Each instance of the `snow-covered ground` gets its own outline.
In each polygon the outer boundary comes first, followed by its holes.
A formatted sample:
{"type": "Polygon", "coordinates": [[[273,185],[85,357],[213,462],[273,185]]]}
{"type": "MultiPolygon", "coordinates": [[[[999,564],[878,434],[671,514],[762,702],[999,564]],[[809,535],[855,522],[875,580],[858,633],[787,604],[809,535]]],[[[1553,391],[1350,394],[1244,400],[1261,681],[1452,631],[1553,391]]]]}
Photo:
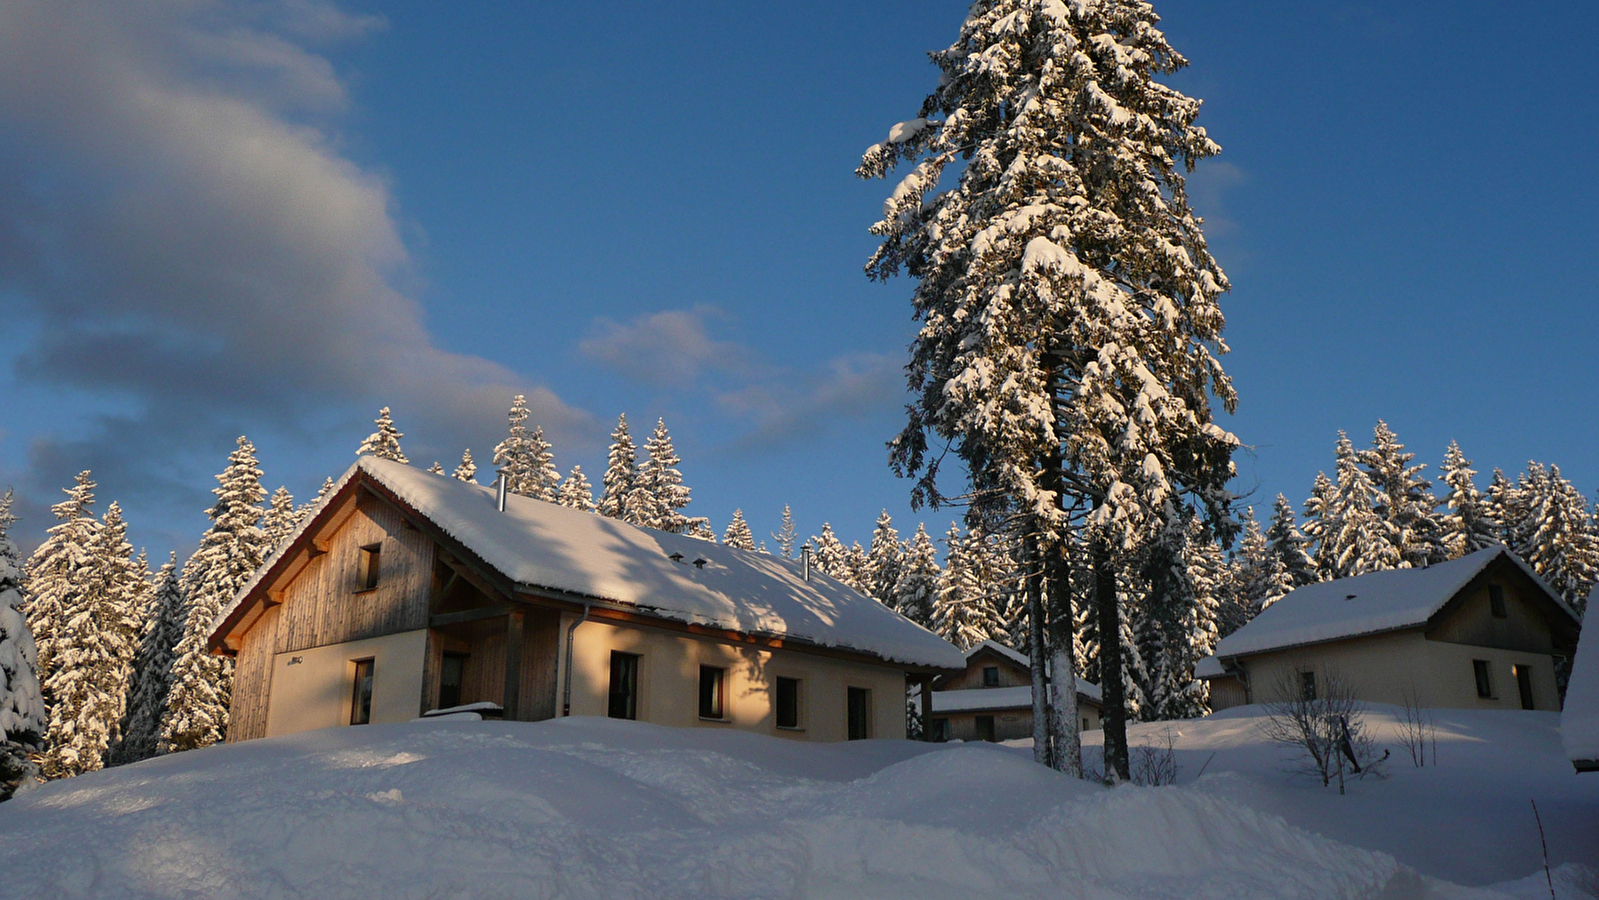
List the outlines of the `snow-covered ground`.
{"type": "MultiPolygon", "coordinates": [[[[1507,849],[1492,871],[1528,875],[1516,790],[1482,786],[1481,777],[1500,774],[1468,761],[1471,741],[1524,733],[1515,722],[1492,734],[1473,724],[1462,739],[1439,740],[1443,765],[1435,773],[1399,771],[1384,784],[1360,784],[1348,798],[1234,771],[1254,750],[1233,752],[1246,721],[1236,715],[1183,726],[1185,782],[1214,745],[1218,757],[1194,787],[1105,789],[1034,766],[1023,751],[1000,746],[873,741],[819,746],[736,732],[578,718],[533,724],[454,720],[325,730],[172,756],[50,784],[0,806],[0,897],[633,898],[726,897],[957,898],[1006,896],[1096,898],[1485,898],[1504,895],[1434,882],[1385,852],[1359,848],[1285,824],[1277,812],[1341,837],[1432,830],[1429,840],[1467,845],[1454,854],[1414,857],[1421,865],[1507,849]],[[1437,794],[1454,791],[1458,824],[1440,820],[1437,794]]],[[[1592,855],[1598,787],[1569,781],[1547,799],[1565,859],[1592,855]]],[[[1554,783],[1554,779],[1513,774],[1527,763],[1505,762],[1509,784],[1554,783]]]]}

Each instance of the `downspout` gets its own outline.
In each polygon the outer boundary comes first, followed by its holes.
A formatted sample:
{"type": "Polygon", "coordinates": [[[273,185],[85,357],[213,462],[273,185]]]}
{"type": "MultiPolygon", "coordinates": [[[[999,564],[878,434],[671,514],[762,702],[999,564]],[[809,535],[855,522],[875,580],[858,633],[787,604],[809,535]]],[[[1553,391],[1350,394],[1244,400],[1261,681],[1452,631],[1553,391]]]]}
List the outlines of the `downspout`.
{"type": "Polygon", "coordinates": [[[567,628],[564,669],[564,682],[562,712],[562,717],[569,717],[572,689],[572,660],[575,629],[587,620],[590,614],[591,604],[585,600],[582,615],[567,628]]]}

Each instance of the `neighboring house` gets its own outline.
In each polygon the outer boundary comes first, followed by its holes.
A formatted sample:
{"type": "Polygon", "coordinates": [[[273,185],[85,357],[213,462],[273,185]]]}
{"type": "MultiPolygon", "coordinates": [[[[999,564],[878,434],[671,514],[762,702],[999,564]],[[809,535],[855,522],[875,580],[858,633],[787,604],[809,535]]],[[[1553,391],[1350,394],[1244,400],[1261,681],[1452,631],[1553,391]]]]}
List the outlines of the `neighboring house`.
{"type": "Polygon", "coordinates": [[[210,639],[214,651],[237,656],[228,740],[234,741],[338,725],[408,721],[429,710],[474,704],[524,722],[566,715],[610,716],[677,726],[736,728],[812,740],[905,736],[907,684],[959,669],[964,660],[956,648],[888,608],[817,572],[806,578],[797,562],[625,524],[599,515],[513,495],[373,457],[363,457],[219,616],[210,639]]]}
{"type": "MultiPolygon", "coordinates": [[[[1561,718],[1561,727],[1563,742],[1569,758],[1577,772],[1599,772],[1599,640],[1592,636],[1578,642],[1561,718]]],[[[1599,607],[1599,584],[1588,596],[1586,610],[1591,611],[1599,607]]]]}
{"type": "MultiPolygon", "coordinates": [[[[999,741],[1032,736],[1033,718],[1030,663],[1027,657],[1005,645],[989,640],[976,645],[966,652],[964,670],[956,674],[941,676],[933,681],[930,737],[936,740],[999,741]]],[[[1102,702],[1099,686],[1080,680],[1077,685],[1081,731],[1100,728],[1102,702]]]]}
{"type": "Polygon", "coordinates": [[[1560,710],[1556,661],[1571,659],[1580,626],[1576,614],[1524,562],[1502,547],[1491,547],[1459,559],[1425,568],[1389,570],[1301,587],[1286,595],[1223,641],[1196,668],[1196,677],[1208,679],[1212,709],[1276,700],[1294,693],[1317,694],[1334,678],[1350,686],[1358,700],[1396,704],[1412,702],[1434,707],[1560,710]]]}

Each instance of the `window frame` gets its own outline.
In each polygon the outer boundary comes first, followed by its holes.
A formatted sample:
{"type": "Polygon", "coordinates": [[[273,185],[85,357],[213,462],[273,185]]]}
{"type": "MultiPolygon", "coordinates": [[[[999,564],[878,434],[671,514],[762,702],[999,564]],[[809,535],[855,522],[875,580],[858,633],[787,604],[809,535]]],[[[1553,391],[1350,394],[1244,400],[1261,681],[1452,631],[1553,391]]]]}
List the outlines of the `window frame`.
{"type": "Polygon", "coordinates": [[[791,731],[805,731],[805,711],[804,678],[774,675],[772,690],[772,702],[775,727],[780,730],[791,731]],[[786,682],[793,685],[793,724],[783,724],[783,684],[786,682]]]}
{"type": "Polygon", "coordinates": [[[638,721],[640,709],[639,695],[641,660],[641,654],[612,650],[611,655],[607,696],[607,718],[638,721]],[[625,693],[618,692],[617,685],[619,662],[629,690],[625,693]],[[622,714],[618,714],[618,697],[622,697],[622,714]]]}
{"type": "Polygon", "coordinates": [[[1000,675],[999,666],[996,665],[992,666],[983,666],[981,672],[982,686],[987,688],[1000,686],[1000,675]]]}
{"type": "Polygon", "coordinates": [[[1316,675],[1314,670],[1300,670],[1299,675],[1299,700],[1311,702],[1318,700],[1318,689],[1316,675]]]}
{"type": "Polygon", "coordinates": [[[362,593],[376,589],[379,585],[382,568],[382,541],[360,546],[358,552],[355,593],[362,593]]]}
{"type": "Polygon", "coordinates": [[[351,690],[351,704],[348,724],[352,726],[371,724],[372,697],[375,684],[375,657],[365,657],[351,661],[352,669],[351,690]]]}
{"type": "Polygon", "coordinates": [[[870,688],[850,685],[846,687],[846,740],[867,740],[873,737],[872,706],[872,692],[870,688]],[[860,698],[859,707],[860,711],[859,722],[860,727],[857,729],[857,698],[860,698]]]}
{"type": "Polygon", "coordinates": [[[1535,696],[1533,692],[1531,667],[1524,664],[1512,664],[1512,673],[1517,685],[1518,695],[1522,710],[1536,710],[1535,696]]]}
{"type": "Polygon", "coordinates": [[[1492,618],[1503,619],[1508,618],[1508,614],[1505,591],[1502,585],[1495,583],[1488,584],[1490,611],[1492,618]]]}
{"type": "Polygon", "coordinates": [[[1479,659],[1473,659],[1472,663],[1474,680],[1478,699],[1496,699],[1496,693],[1494,689],[1491,664],[1489,660],[1479,659]]]}
{"type": "Polygon", "coordinates": [[[728,668],[702,664],[699,667],[698,698],[699,718],[703,721],[725,722],[730,720],[727,705],[727,684],[728,668]],[[713,683],[707,685],[707,673],[714,673],[713,683]],[[710,696],[707,695],[707,687],[711,687],[710,696]],[[707,700],[713,701],[708,707],[707,700]]]}

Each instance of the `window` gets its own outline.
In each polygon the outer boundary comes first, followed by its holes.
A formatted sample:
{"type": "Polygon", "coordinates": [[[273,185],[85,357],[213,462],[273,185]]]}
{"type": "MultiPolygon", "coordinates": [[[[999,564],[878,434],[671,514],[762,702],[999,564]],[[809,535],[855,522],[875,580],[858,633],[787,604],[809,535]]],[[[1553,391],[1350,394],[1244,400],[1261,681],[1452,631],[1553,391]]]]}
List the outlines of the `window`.
{"type": "Polygon", "coordinates": [[[1314,671],[1305,671],[1300,673],[1300,679],[1301,699],[1309,701],[1317,699],[1316,677],[1314,671]]]}
{"type": "Polygon", "coordinates": [[[999,674],[999,670],[997,666],[985,666],[982,670],[982,685],[985,687],[996,687],[1000,685],[999,674]]]}
{"type": "Polygon", "coordinates": [[[1472,662],[1478,698],[1492,698],[1493,694],[1489,664],[1488,660],[1473,660],[1472,662]]]}
{"type": "Polygon", "coordinates": [[[699,717],[707,719],[723,719],[725,715],[724,705],[725,689],[725,669],[701,665],[699,671],[699,717]]]}
{"type": "Polygon", "coordinates": [[[443,653],[440,675],[439,708],[445,709],[461,705],[462,690],[464,670],[467,654],[452,652],[443,653]]]}
{"type": "Polygon", "coordinates": [[[1496,618],[1506,618],[1507,614],[1504,587],[1498,584],[1490,584],[1488,589],[1490,602],[1491,615],[1496,618]]]}
{"type": "Polygon", "coordinates": [[[977,715],[975,719],[976,735],[977,739],[986,742],[995,742],[995,721],[993,715],[977,715]]]}
{"type": "Polygon", "coordinates": [[[378,584],[380,566],[381,544],[376,543],[359,548],[359,552],[356,591],[363,591],[375,589],[378,584]]]}
{"type": "Polygon", "coordinates": [[[639,656],[635,654],[613,651],[611,655],[611,665],[608,710],[608,717],[631,720],[637,718],[638,672],[639,656]]]}
{"type": "Polygon", "coordinates": [[[1086,731],[1091,730],[1090,725],[1090,720],[1085,716],[1082,720],[1082,731],[1086,731]]]}
{"type": "Polygon", "coordinates": [[[801,694],[801,680],[778,676],[776,680],[775,692],[776,720],[777,727],[795,729],[800,728],[801,694]]]}
{"type": "Polygon", "coordinates": [[[936,742],[943,742],[949,740],[949,721],[947,718],[940,717],[931,719],[929,727],[929,739],[936,742]]]}
{"type": "Polygon", "coordinates": [[[1513,673],[1516,680],[1522,709],[1527,710],[1535,709],[1532,687],[1530,667],[1523,665],[1513,665],[1513,673]]]}
{"type": "Polygon", "coordinates": [[[354,674],[350,725],[370,724],[371,712],[374,666],[373,658],[354,661],[354,674]]]}
{"type": "Polygon", "coordinates": [[[870,738],[870,689],[850,687],[847,690],[847,738],[852,741],[870,738]]]}

